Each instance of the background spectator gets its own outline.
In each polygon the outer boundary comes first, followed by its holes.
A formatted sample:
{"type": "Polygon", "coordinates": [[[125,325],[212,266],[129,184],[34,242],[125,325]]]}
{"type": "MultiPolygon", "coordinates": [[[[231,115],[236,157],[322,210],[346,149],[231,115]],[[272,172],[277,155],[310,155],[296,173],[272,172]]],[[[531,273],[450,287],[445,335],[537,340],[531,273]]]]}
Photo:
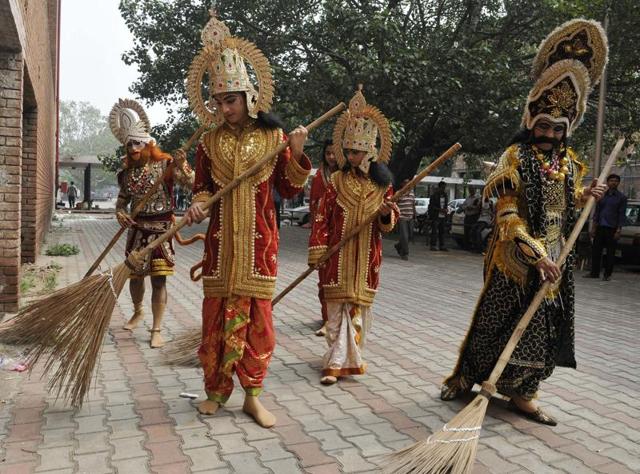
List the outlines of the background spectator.
{"type": "Polygon", "coordinates": [[[620,183],[620,175],[612,174],[607,177],[608,189],[603,198],[598,201],[593,217],[593,225],[589,235],[593,239],[592,254],[592,263],[591,272],[585,277],[595,278],[599,278],[601,266],[602,254],[603,249],[606,248],[606,254],[603,280],[609,281],[613,270],[615,255],[616,242],[620,236],[621,228],[624,222],[627,202],[627,197],[617,189],[620,183]]]}

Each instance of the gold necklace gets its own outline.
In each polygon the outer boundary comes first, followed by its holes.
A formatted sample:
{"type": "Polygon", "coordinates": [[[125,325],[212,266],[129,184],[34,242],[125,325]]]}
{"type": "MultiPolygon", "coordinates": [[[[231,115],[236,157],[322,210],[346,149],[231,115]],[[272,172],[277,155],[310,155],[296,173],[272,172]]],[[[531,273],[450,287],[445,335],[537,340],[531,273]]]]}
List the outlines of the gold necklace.
{"type": "MultiPolygon", "coordinates": [[[[543,178],[549,181],[564,181],[569,171],[568,165],[569,161],[566,156],[560,159],[558,158],[559,154],[554,150],[551,155],[550,159],[540,150],[536,146],[532,146],[536,157],[540,164],[540,172],[543,178]]],[[[564,147],[560,149],[560,153],[564,152],[564,147]]]]}

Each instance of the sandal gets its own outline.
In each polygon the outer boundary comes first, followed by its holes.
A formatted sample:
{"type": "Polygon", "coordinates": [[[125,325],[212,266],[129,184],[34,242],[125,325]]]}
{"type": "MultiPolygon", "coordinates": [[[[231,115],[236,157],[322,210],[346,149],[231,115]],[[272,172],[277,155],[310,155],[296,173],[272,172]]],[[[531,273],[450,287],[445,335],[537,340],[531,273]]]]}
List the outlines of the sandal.
{"type": "Polygon", "coordinates": [[[454,385],[450,386],[446,384],[441,385],[441,390],[440,399],[443,401],[450,401],[454,400],[458,398],[466,391],[458,385],[454,385]]]}
{"type": "Polygon", "coordinates": [[[511,399],[508,406],[515,412],[534,422],[550,426],[555,426],[559,423],[555,419],[543,411],[542,409],[538,408],[533,412],[529,412],[518,407],[511,399]]]}

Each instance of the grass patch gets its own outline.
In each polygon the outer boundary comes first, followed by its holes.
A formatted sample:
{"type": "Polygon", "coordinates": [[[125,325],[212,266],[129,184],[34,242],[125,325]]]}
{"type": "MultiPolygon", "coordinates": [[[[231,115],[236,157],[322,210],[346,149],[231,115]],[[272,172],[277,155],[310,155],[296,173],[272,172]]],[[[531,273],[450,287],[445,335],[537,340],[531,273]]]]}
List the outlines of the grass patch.
{"type": "Polygon", "coordinates": [[[55,290],[58,283],[57,278],[59,272],[63,267],[56,263],[52,263],[46,266],[40,267],[33,265],[27,265],[23,266],[20,284],[20,289],[21,295],[29,297],[49,293],[55,290]]]}
{"type": "Polygon", "coordinates": [[[20,292],[23,294],[27,293],[36,286],[36,278],[33,273],[29,272],[22,275],[20,282],[20,292]]]}
{"type": "Polygon", "coordinates": [[[77,255],[80,251],[78,247],[74,244],[63,243],[65,244],[56,244],[48,247],[45,253],[49,256],[66,256],[77,255]]]}

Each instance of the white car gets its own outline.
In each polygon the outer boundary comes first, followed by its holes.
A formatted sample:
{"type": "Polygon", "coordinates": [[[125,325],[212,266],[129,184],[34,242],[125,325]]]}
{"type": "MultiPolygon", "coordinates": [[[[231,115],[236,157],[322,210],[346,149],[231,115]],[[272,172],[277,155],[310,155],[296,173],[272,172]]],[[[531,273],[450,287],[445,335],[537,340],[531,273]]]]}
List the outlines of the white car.
{"type": "Polygon", "coordinates": [[[309,205],[301,206],[284,210],[289,214],[291,220],[291,224],[295,224],[302,225],[309,223],[310,211],[309,205]]]}
{"type": "Polygon", "coordinates": [[[416,198],[415,201],[416,216],[425,215],[427,212],[429,204],[430,199],[428,198],[416,198]]]}

